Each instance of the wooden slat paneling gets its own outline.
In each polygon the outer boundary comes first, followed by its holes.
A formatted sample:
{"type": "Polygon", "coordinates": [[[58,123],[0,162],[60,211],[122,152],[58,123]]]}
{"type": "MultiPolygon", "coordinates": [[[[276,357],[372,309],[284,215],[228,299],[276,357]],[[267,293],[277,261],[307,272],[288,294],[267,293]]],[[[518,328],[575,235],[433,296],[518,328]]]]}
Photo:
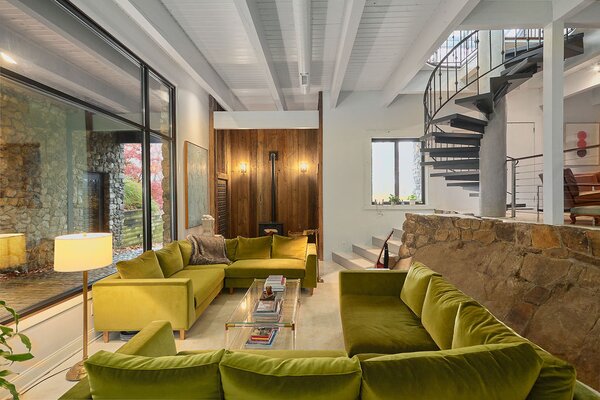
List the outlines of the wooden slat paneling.
{"type": "Polygon", "coordinates": [[[227,146],[225,150],[229,155],[228,163],[229,167],[231,206],[229,236],[257,236],[259,222],[271,222],[271,187],[269,151],[278,151],[278,159],[276,163],[277,189],[277,222],[283,222],[285,231],[301,231],[305,229],[313,229],[318,227],[318,196],[317,183],[318,161],[318,137],[317,130],[220,130],[218,134],[224,135],[227,146]],[[242,162],[248,163],[249,168],[247,174],[241,174],[239,166],[242,162]],[[299,169],[300,162],[307,162],[309,166],[307,173],[302,174],[299,169]]]}

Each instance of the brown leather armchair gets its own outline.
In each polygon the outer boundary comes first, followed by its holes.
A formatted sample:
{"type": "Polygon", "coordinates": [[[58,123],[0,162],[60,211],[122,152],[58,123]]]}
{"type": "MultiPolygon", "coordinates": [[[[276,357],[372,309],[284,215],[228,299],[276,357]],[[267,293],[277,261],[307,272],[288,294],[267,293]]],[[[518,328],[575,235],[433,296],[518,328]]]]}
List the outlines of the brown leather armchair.
{"type": "MultiPolygon", "coordinates": [[[[572,223],[576,223],[576,215],[571,212],[571,208],[585,206],[600,206],[600,183],[594,185],[594,179],[597,180],[600,178],[598,174],[582,174],[574,175],[570,168],[566,168],[564,171],[564,211],[570,213],[570,218],[572,223]],[[593,185],[599,189],[597,190],[580,190],[583,189],[592,189],[593,185]],[[590,176],[591,175],[595,175],[595,178],[590,176]]],[[[538,175],[543,183],[543,174],[538,175]]]]}

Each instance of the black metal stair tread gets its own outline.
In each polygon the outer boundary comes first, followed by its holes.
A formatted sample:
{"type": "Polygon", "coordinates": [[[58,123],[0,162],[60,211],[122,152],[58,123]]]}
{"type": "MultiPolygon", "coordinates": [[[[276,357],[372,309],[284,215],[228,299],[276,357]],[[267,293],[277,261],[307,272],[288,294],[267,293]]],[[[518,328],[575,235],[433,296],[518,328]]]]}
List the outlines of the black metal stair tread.
{"type": "Polygon", "coordinates": [[[479,171],[454,171],[450,172],[431,173],[429,177],[448,177],[469,176],[479,176],[479,171]]]}
{"type": "Polygon", "coordinates": [[[529,57],[522,60],[518,63],[511,67],[506,68],[500,72],[500,76],[507,76],[514,75],[525,72],[532,72],[532,70],[537,70],[538,63],[538,59],[529,57]]]}
{"type": "Polygon", "coordinates": [[[422,148],[421,150],[422,152],[431,153],[467,153],[478,152],[479,150],[479,146],[466,146],[464,147],[451,147],[429,148],[422,148]]]}
{"type": "Polygon", "coordinates": [[[488,122],[484,120],[472,117],[463,114],[457,113],[453,113],[455,114],[450,114],[443,117],[438,118],[432,121],[433,124],[441,124],[445,122],[449,122],[453,120],[459,120],[467,122],[471,124],[479,125],[483,127],[487,126],[488,122]]]}
{"type": "Polygon", "coordinates": [[[454,138],[459,139],[475,139],[480,140],[483,138],[483,134],[475,133],[470,133],[450,132],[431,132],[421,137],[421,140],[425,140],[432,137],[434,138],[439,137],[454,138]]]}
{"type": "Polygon", "coordinates": [[[435,158],[439,157],[452,158],[458,158],[471,159],[479,157],[479,148],[475,147],[469,148],[436,148],[428,149],[428,153],[430,157],[435,158]]]}
{"type": "Polygon", "coordinates": [[[421,162],[421,165],[426,166],[431,166],[435,169],[453,169],[451,168],[460,169],[470,169],[475,170],[479,168],[479,159],[460,159],[456,160],[432,161],[421,162]]]}
{"type": "Polygon", "coordinates": [[[477,182],[451,182],[445,184],[449,187],[479,187],[479,181],[475,181],[477,182]]]}
{"type": "Polygon", "coordinates": [[[468,108],[473,110],[482,112],[486,114],[490,114],[494,112],[494,101],[492,93],[484,93],[476,95],[460,98],[455,100],[455,104],[468,108]]]}

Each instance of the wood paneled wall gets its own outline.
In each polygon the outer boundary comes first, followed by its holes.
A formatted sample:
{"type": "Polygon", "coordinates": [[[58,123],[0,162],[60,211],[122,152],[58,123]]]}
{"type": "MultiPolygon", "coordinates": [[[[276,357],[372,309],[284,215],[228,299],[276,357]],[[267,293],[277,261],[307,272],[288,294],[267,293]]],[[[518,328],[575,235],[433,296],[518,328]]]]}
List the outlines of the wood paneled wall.
{"type": "Polygon", "coordinates": [[[242,236],[253,237],[258,235],[258,222],[271,222],[271,188],[269,151],[278,151],[278,159],[276,163],[277,195],[277,222],[284,223],[284,232],[318,228],[318,222],[318,133],[317,129],[282,129],[280,130],[217,130],[217,172],[228,177],[230,195],[229,232],[230,237],[242,236]],[[308,163],[308,170],[305,174],[300,172],[300,162],[308,163]],[[247,173],[242,174],[239,167],[242,162],[248,163],[247,173]]]}

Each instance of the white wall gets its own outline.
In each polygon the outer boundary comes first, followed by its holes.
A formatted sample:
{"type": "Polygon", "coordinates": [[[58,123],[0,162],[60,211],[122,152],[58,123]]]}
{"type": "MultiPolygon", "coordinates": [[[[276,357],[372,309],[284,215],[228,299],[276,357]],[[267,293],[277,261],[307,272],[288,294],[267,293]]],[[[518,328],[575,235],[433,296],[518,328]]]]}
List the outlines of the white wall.
{"type": "Polygon", "coordinates": [[[330,104],[328,93],[324,93],[323,128],[323,223],[324,257],[330,260],[332,251],[348,250],[352,243],[366,243],[371,235],[383,235],[391,229],[402,225],[405,211],[401,208],[378,212],[365,204],[364,194],[370,192],[370,188],[365,186],[365,174],[370,174],[365,165],[367,159],[369,130],[402,130],[405,137],[419,137],[422,133],[422,110],[416,96],[404,96],[387,109],[382,106],[380,92],[355,92],[342,99],[337,108],[331,109],[326,106],[330,104]]]}

